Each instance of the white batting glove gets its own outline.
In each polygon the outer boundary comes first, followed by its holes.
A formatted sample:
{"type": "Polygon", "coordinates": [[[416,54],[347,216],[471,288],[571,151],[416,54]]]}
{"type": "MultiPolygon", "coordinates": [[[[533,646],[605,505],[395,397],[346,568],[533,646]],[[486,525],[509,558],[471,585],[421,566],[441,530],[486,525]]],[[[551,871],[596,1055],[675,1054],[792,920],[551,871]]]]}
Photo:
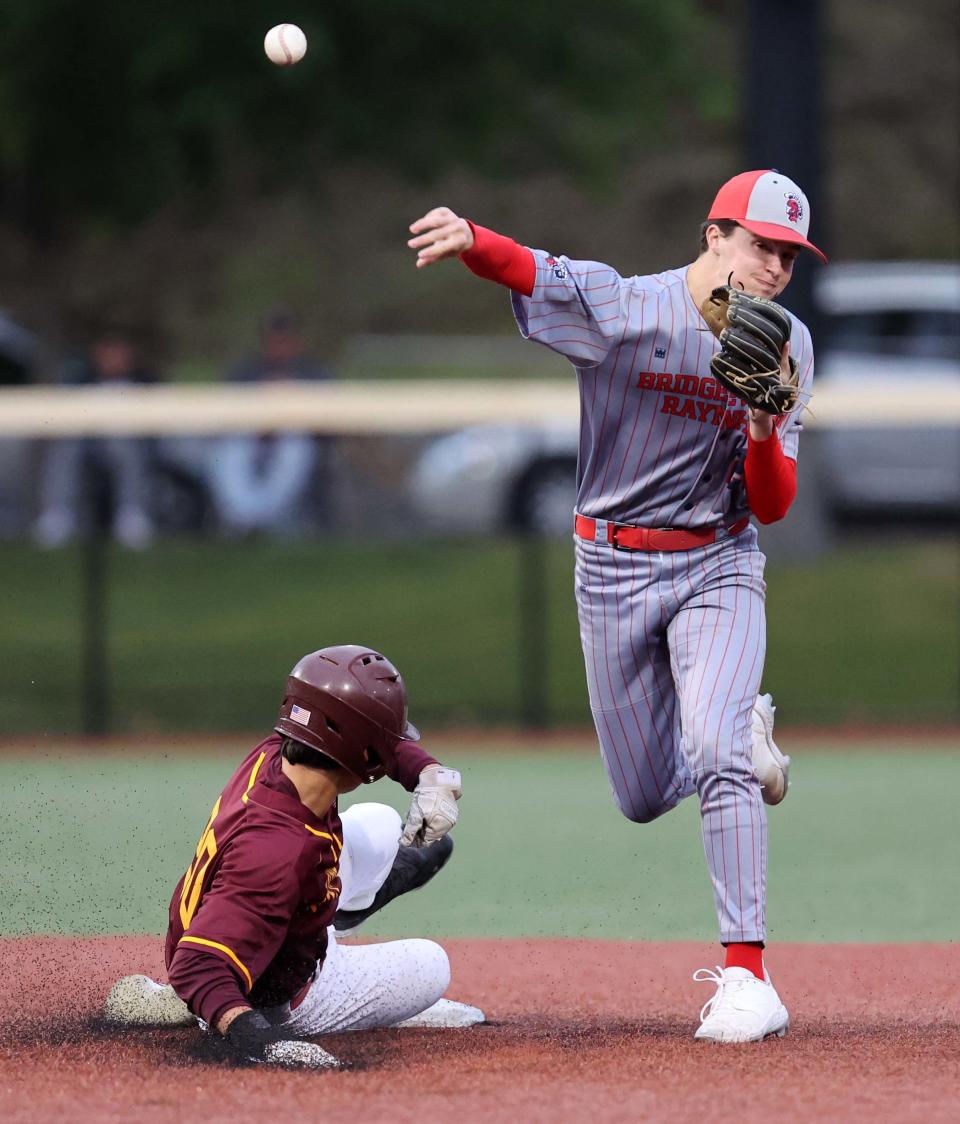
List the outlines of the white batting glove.
{"type": "Polygon", "coordinates": [[[459,815],[458,801],[463,794],[460,771],[433,764],[421,772],[400,840],[400,846],[421,847],[434,842],[449,832],[456,825],[459,815]]]}

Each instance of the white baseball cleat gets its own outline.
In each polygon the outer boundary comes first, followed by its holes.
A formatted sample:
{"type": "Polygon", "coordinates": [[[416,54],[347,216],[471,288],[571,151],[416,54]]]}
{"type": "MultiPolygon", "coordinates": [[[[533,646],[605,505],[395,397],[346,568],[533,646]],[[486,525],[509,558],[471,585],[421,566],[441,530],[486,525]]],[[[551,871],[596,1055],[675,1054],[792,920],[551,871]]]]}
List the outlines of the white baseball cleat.
{"type": "Polygon", "coordinates": [[[104,1016],[108,1021],[123,1025],[150,1026],[195,1026],[197,1021],[170,985],[161,985],[145,975],[132,975],[122,978],[113,985],[104,1004],[104,1016]]]}
{"type": "Polygon", "coordinates": [[[396,1024],[395,1028],[465,1028],[486,1022],[485,1015],[479,1008],[460,1002],[441,998],[420,1014],[396,1024]]]}
{"type": "Polygon", "coordinates": [[[775,709],[771,694],[758,695],[752,714],[752,760],[755,772],[761,785],[763,802],[771,806],[781,802],[787,793],[789,782],[788,778],[791,759],[780,751],[773,739],[773,730],[775,709]]]}
{"type": "Polygon", "coordinates": [[[700,969],[692,975],[695,982],[715,982],[717,991],[701,1010],[701,1025],[694,1035],[695,1039],[721,1042],[756,1042],[771,1036],[782,1037],[789,1027],[789,1015],[768,977],[761,981],[747,969],[735,967],[723,969],[718,966],[716,973],[709,969],[700,969]]]}
{"type": "Polygon", "coordinates": [[[299,1040],[283,1040],[266,1045],[264,1052],[264,1064],[290,1068],[329,1069],[338,1068],[340,1064],[337,1058],[315,1043],[299,1040]]]}

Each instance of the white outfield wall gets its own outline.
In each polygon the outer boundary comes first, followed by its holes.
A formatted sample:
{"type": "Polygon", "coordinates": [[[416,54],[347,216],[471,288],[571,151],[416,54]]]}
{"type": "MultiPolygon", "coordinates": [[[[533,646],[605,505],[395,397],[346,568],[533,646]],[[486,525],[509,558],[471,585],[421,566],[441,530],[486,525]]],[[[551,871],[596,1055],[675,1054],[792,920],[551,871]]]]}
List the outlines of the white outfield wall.
{"type": "MultiPolygon", "coordinates": [[[[140,434],[206,435],[234,432],[300,431],[322,434],[361,435],[441,432],[479,423],[508,422],[532,424],[578,420],[577,390],[573,379],[447,380],[400,379],[254,385],[177,385],[109,387],[58,387],[0,388],[0,437],[53,437],[67,435],[140,434]]],[[[817,388],[804,421],[809,428],[960,425],[960,385],[945,389],[943,382],[917,379],[904,390],[872,385],[817,388]]]]}

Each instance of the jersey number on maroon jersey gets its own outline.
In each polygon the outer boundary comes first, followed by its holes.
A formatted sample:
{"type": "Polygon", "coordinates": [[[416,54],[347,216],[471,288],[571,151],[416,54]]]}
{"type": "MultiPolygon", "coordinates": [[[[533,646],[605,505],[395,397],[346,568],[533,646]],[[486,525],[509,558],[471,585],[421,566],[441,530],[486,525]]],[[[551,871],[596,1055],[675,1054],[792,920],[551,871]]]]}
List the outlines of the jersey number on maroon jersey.
{"type": "Polygon", "coordinates": [[[221,797],[214,804],[207,824],[197,846],[195,858],[184,877],[180,900],[179,910],[180,918],[184,931],[188,929],[199,903],[203,888],[203,879],[209,865],[217,852],[217,843],[213,828],[213,824],[220,809],[221,797]]]}

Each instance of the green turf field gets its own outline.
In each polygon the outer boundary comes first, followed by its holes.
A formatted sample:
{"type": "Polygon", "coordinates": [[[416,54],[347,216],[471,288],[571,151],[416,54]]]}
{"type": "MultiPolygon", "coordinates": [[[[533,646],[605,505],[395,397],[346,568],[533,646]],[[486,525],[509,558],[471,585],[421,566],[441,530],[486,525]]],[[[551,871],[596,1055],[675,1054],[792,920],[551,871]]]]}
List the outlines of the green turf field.
{"type": "MultiPolygon", "coordinates": [[[[572,552],[568,541],[544,543],[542,576],[536,582],[546,597],[546,628],[532,655],[523,642],[523,545],[509,540],[391,542],[322,540],[304,543],[167,542],[144,554],[108,550],[107,641],[112,729],[124,732],[256,730],[277,705],[284,674],[304,652],[328,644],[356,641],[379,647],[401,667],[410,687],[413,714],[421,725],[519,725],[530,691],[523,677],[532,664],[547,671],[547,720],[555,726],[587,726],[589,717],[572,590],[572,552]]],[[[768,652],[765,685],[792,723],[828,725],[844,721],[957,721],[960,717],[960,593],[957,542],[944,538],[927,542],[850,543],[813,564],[768,567],[768,652]]],[[[17,543],[0,546],[0,663],[6,669],[0,699],[0,731],[75,734],[82,729],[81,551],[41,552],[17,543]]]]}
{"type": "MultiPolygon", "coordinates": [[[[716,929],[694,801],[649,826],[631,825],[614,810],[599,761],[592,752],[480,751],[459,746],[444,754],[442,739],[431,744],[465,775],[465,789],[455,855],[449,868],[429,887],[394,904],[366,928],[370,935],[550,936],[711,940],[716,929]]],[[[957,857],[955,795],[960,788],[960,753],[925,744],[809,746],[783,736],[780,744],[794,755],[793,790],[784,805],[770,810],[771,854],[769,921],[771,939],[825,941],[956,940],[960,934],[960,874],[957,857]]],[[[169,895],[184,868],[222,783],[247,746],[242,743],[224,753],[44,755],[42,750],[0,756],[0,931],[7,934],[161,932],[169,895]]],[[[406,809],[407,796],[386,780],[361,794],[406,809]]]]}

